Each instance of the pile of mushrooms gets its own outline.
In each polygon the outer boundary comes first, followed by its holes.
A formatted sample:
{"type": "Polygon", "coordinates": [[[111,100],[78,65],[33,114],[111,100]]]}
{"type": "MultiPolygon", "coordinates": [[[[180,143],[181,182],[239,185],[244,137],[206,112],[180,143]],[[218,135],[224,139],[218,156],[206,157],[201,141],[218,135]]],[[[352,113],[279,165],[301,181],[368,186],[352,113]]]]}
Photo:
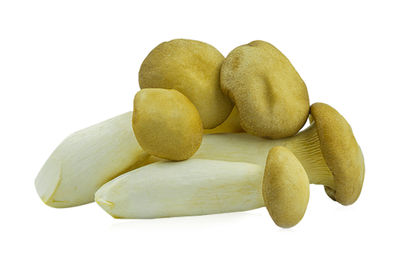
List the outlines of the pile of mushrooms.
{"type": "Polygon", "coordinates": [[[286,228],[296,225],[304,216],[309,200],[309,183],[323,185],[328,196],[342,205],[349,205],[355,202],[361,193],[364,177],[364,164],[363,155],[349,124],[336,110],[327,104],[317,103],[310,106],[306,85],[288,59],[275,47],[265,41],[256,41],[235,48],[226,58],[214,47],[199,41],[177,39],[157,45],[142,63],[139,73],[140,91],[135,95],[133,110],[77,132],[66,138],[53,152],[40,171],[35,181],[36,190],[45,204],[57,208],[72,207],[96,201],[103,209],[115,218],[153,218],[209,214],[249,210],[265,206],[273,220],[278,226],[286,228]],[[309,117],[310,127],[300,131],[306,122],[309,117]]]}

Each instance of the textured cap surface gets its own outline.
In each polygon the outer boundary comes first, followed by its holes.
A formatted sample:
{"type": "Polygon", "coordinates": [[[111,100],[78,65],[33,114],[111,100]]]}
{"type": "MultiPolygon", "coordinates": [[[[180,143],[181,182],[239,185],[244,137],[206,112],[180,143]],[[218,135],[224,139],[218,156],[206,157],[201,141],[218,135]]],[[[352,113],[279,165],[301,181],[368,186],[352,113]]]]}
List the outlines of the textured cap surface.
{"type": "Polygon", "coordinates": [[[132,123],[136,138],[141,147],[148,153],[157,157],[172,160],[183,160],[188,158],[196,152],[201,143],[203,130],[201,120],[197,110],[187,97],[175,90],[149,88],[149,89],[139,91],[136,95],[134,101],[134,110],[132,118],[132,123]]]}
{"type": "Polygon", "coordinates": [[[139,83],[141,88],[157,88],[176,89],[187,97],[195,105],[199,112],[203,123],[204,128],[208,129],[216,127],[224,121],[229,115],[233,107],[233,105],[227,96],[224,95],[220,89],[220,68],[223,61],[224,57],[217,49],[210,45],[199,41],[183,39],[177,39],[167,42],[163,42],[151,51],[142,64],[139,73],[139,83]]]}
{"type": "Polygon", "coordinates": [[[295,69],[284,55],[276,48],[267,42],[261,41],[255,41],[245,45],[240,46],[231,51],[225,60],[221,68],[221,88],[223,92],[229,96],[236,105],[239,111],[241,125],[246,132],[259,136],[276,139],[291,136],[295,134],[299,131],[306,121],[309,113],[309,99],[307,89],[305,84],[295,69]]]}
{"type": "Polygon", "coordinates": [[[363,154],[354,136],[351,128],[347,121],[333,108],[326,104],[320,103],[316,103],[311,106],[311,115],[316,125],[320,141],[321,150],[324,158],[335,179],[336,188],[334,189],[327,187],[325,188],[328,195],[333,199],[344,205],[349,205],[355,202],[360,195],[363,183],[365,170],[363,154]]]}
{"type": "Polygon", "coordinates": [[[296,225],[304,216],[309,200],[309,181],[306,172],[301,164],[295,156],[288,148],[277,146],[270,150],[267,158],[263,182],[263,197],[267,208],[273,220],[278,226],[287,228],[296,225]]]}

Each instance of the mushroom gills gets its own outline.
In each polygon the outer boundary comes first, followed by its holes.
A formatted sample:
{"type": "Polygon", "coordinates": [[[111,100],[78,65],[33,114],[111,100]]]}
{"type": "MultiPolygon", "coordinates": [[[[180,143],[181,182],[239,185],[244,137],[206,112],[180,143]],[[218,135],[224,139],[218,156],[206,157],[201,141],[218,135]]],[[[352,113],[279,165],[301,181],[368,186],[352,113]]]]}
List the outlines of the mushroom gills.
{"type": "Polygon", "coordinates": [[[324,185],[330,188],[335,189],[335,182],[333,174],[327,165],[321,150],[320,143],[316,127],[313,123],[312,125],[302,132],[294,137],[293,137],[292,141],[287,143],[286,147],[290,149],[297,158],[302,164],[307,173],[311,183],[316,184],[324,185]]]}

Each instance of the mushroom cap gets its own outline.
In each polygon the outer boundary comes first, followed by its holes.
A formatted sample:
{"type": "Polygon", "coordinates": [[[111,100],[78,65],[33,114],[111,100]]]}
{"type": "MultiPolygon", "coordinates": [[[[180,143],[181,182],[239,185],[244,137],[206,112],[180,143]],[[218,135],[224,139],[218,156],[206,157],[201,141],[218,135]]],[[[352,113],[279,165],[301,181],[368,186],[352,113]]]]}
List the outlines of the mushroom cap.
{"type": "Polygon", "coordinates": [[[290,150],[281,146],[276,146],[270,150],[267,158],[262,189],[264,201],[270,215],[275,223],[280,227],[287,228],[294,226],[303,218],[309,201],[309,180],[306,172],[300,162],[290,150]]]}
{"type": "Polygon", "coordinates": [[[311,113],[312,119],[316,125],[319,138],[321,151],[327,165],[333,174],[335,182],[335,189],[325,186],[325,190],[329,197],[344,205],[349,205],[355,202],[360,195],[363,183],[365,171],[364,160],[362,152],[355,138],[351,127],[341,114],[338,113],[335,109],[328,105],[323,103],[314,103],[311,107],[311,113]]]}
{"type": "Polygon", "coordinates": [[[206,43],[194,40],[180,39],[176,39],[168,42],[163,42],[153,49],[145,59],[140,67],[139,76],[139,84],[142,89],[149,88],[158,88],[175,89],[183,94],[195,105],[199,112],[205,129],[209,129],[214,128],[223,122],[229,115],[233,107],[233,104],[228,97],[224,95],[220,89],[220,70],[224,57],[217,49],[206,43]]]}
{"type": "Polygon", "coordinates": [[[239,112],[241,125],[245,131],[254,135],[264,137],[275,139],[287,137],[295,135],[302,127],[306,122],[309,112],[309,99],[306,86],[300,76],[287,58],[276,48],[272,45],[263,41],[254,41],[248,44],[240,46],[231,51],[222,65],[221,70],[221,88],[224,93],[228,95],[238,108],[239,112]]]}
{"type": "Polygon", "coordinates": [[[185,160],[192,156],[197,150],[201,144],[203,131],[202,123],[198,111],[188,98],[176,90],[151,88],[151,89],[142,90],[137,93],[134,100],[134,109],[132,117],[132,125],[137,141],[144,151],[154,156],[170,160],[185,160]]]}

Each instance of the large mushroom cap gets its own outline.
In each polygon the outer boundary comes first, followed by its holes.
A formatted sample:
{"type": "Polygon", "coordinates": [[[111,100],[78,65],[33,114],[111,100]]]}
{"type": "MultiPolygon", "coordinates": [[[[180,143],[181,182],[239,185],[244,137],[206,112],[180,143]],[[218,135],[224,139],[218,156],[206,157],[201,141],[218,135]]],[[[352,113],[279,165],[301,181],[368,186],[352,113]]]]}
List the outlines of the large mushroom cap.
{"type": "Polygon", "coordinates": [[[319,138],[321,151],[327,165],[333,174],[335,182],[335,190],[329,187],[325,187],[326,193],[333,199],[344,205],[349,205],[355,202],[360,195],[363,183],[365,170],[363,154],[354,136],[351,128],[347,121],[335,109],[328,105],[323,103],[316,103],[311,106],[311,115],[313,120],[316,125],[319,138]]]}
{"type": "Polygon", "coordinates": [[[132,117],[132,126],[137,140],[143,150],[151,155],[162,158],[172,160],[184,160],[190,158],[197,150],[201,144],[203,128],[200,116],[197,110],[190,100],[178,91],[171,89],[147,88],[146,90],[142,90],[137,93],[134,100],[134,109],[132,117]]]}
{"type": "Polygon", "coordinates": [[[149,88],[157,88],[176,89],[187,97],[197,108],[201,117],[204,128],[209,129],[214,128],[223,122],[229,115],[232,110],[233,105],[227,96],[224,95],[220,89],[220,70],[224,57],[217,49],[206,43],[198,41],[185,39],[177,39],[167,42],[163,42],[153,49],[145,59],[140,67],[139,76],[139,84],[142,89],[149,88]]]}
{"type": "Polygon", "coordinates": [[[231,51],[223,63],[221,69],[221,90],[230,97],[237,107],[240,115],[240,123],[245,131],[254,135],[264,137],[275,139],[282,138],[294,135],[299,131],[306,121],[309,113],[309,99],[306,86],[300,76],[290,62],[279,50],[269,43],[262,41],[254,41],[248,44],[240,46],[231,51]]]}
{"type": "Polygon", "coordinates": [[[276,146],[270,150],[267,158],[262,189],[264,201],[269,213],[276,224],[281,227],[288,228],[297,224],[304,216],[309,200],[309,181],[306,172],[300,162],[290,150],[284,147],[276,146]]]}

